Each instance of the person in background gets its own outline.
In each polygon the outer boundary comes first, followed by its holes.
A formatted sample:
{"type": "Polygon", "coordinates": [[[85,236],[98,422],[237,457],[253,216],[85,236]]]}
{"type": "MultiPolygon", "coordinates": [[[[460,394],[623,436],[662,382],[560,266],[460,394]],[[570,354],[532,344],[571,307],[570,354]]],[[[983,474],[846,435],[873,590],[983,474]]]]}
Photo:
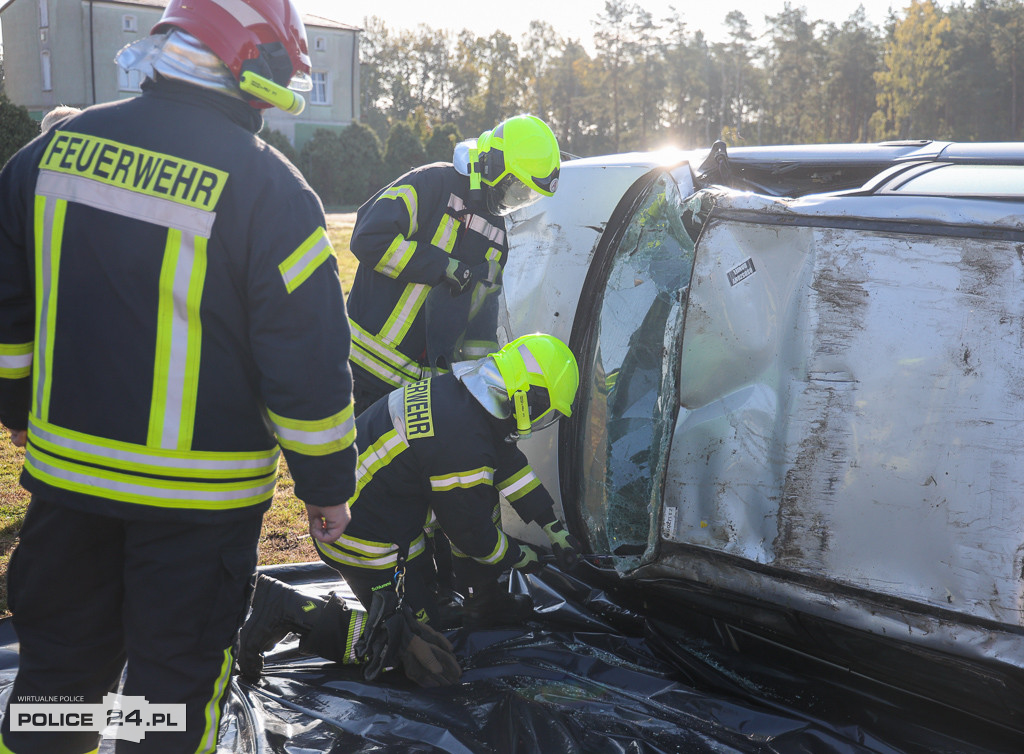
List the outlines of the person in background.
{"type": "MultiPolygon", "coordinates": [[[[543,566],[535,548],[510,538],[499,527],[498,492],[503,493],[523,520],[541,525],[560,568],[570,569],[578,559],[579,544],[556,517],[551,496],[530,469],[516,441],[570,414],[580,380],[575,357],[565,344],[550,335],[537,334],[520,337],[485,358],[454,363],[451,372],[394,390],[357,417],[361,445],[358,490],[349,503],[353,521],[337,541],[315,543],[322,560],[338,571],[370,616],[371,625],[394,612],[399,603],[413,623],[438,625],[437,605],[433,598],[422,523],[429,508],[453,544],[457,587],[465,595],[463,624],[472,627],[523,622],[532,611],[528,596],[511,594],[499,578],[511,567],[530,574],[543,566]]],[[[315,602],[288,586],[261,574],[253,598],[253,613],[242,629],[239,659],[243,675],[258,677],[263,667],[262,653],[290,631],[301,635],[300,648],[338,662],[355,662],[361,654],[349,652],[363,628],[353,624],[355,614],[323,600],[315,602]]],[[[458,680],[454,673],[439,672],[425,675],[433,683],[458,680]]],[[[424,678],[416,657],[409,665],[424,678]]],[[[363,644],[376,647],[371,630],[363,644]]],[[[365,661],[380,665],[378,652],[365,661]]],[[[431,657],[441,663],[441,653],[431,649],[431,657]]]]}
{"type": "Polygon", "coordinates": [[[171,0],[150,35],[118,53],[121,67],[143,73],[142,95],[72,114],[17,153],[0,173],[0,420],[26,449],[21,483],[33,495],[8,569],[9,603],[20,644],[19,665],[0,732],[0,752],[77,754],[98,749],[99,730],[12,730],[12,711],[25,699],[62,698],[100,705],[125,675],[121,699],[184,707],[173,728],[147,730],[141,744],[119,738],[116,751],[214,752],[239,630],[247,611],[263,514],[271,504],[282,448],[316,540],[333,541],[348,525],[356,458],[347,315],[320,200],[287,160],[258,137],[263,109],[275,105],[296,113],[310,71],[305,30],[292,0],[171,0]]]}
{"type": "Polygon", "coordinates": [[[46,113],[41,120],[40,125],[40,129],[41,133],[45,133],[51,129],[55,124],[64,119],[81,112],[80,108],[64,105],[59,105],[46,113]]]}

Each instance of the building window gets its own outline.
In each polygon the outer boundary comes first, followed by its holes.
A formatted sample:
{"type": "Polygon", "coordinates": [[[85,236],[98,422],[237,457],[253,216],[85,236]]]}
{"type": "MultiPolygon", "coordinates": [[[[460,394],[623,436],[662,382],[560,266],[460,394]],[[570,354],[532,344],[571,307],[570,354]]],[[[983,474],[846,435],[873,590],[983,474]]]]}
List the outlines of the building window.
{"type": "Polygon", "coordinates": [[[43,91],[52,91],[51,65],[50,52],[45,50],[40,53],[41,59],[42,87],[43,91]]]}
{"type": "Polygon", "coordinates": [[[38,0],[39,16],[39,24],[41,28],[48,28],[48,0],[38,0]]]}
{"type": "Polygon", "coordinates": [[[325,51],[327,46],[326,43],[326,38],[322,36],[317,36],[314,40],[314,50],[319,51],[325,51]]]}
{"type": "Polygon", "coordinates": [[[314,71],[311,73],[312,87],[310,94],[310,104],[319,105],[325,105],[329,104],[328,97],[328,74],[324,71],[314,71]]]}
{"type": "Polygon", "coordinates": [[[119,91],[136,92],[141,92],[141,87],[142,75],[138,70],[126,71],[118,66],[118,87],[119,91]]]}
{"type": "Polygon", "coordinates": [[[122,30],[128,32],[137,32],[137,18],[133,15],[122,15],[122,30]]]}

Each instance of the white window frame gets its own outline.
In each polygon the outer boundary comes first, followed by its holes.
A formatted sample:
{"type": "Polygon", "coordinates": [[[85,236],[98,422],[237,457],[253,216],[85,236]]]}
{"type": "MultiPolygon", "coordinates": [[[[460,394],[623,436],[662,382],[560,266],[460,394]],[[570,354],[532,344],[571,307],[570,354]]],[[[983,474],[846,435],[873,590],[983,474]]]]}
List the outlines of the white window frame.
{"type": "Polygon", "coordinates": [[[137,70],[126,71],[117,65],[118,79],[118,90],[124,92],[141,92],[142,73],[137,70]]]}
{"type": "Polygon", "coordinates": [[[122,31],[129,32],[137,32],[138,28],[137,17],[132,14],[124,14],[122,17],[122,31]]]}
{"type": "Polygon", "coordinates": [[[52,77],[51,58],[49,50],[41,50],[40,55],[42,82],[42,91],[52,91],[52,77]]]}
{"type": "Polygon", "coordinates": [[[326,37],[322,36],[316,36],[314,39],[314,51],[326,51],[327,47],[326,41],[326,37]]]}
{"type": "Polygon", "coordinates": [[[312,105],[330,105],[331,103],[329,80],[329,74],[327,70],[315,71],[311,71],[312,87],[309,93],[309,103],[312,105]]]}

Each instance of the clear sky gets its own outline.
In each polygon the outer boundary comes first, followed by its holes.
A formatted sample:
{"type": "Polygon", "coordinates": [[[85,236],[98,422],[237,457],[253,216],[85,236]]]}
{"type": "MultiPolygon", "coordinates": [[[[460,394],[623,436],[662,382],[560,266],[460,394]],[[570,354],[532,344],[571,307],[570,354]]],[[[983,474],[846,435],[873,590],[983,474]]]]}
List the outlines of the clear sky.
{"type": "MultiPolygon", "coordinates": [[[[383,19],[390,29],[414,29],[421,23],[436,29],[450,29],[456,31],[466,28],[481,36],[486,36],[501,28],[518,42],[532,20],[548,21],[562,37],[578,39],[589,48],[593,37],[593,22],[604,10],[604,0],[524,0],[490,3],[479,0],[441,0],[435,3],[424,0],[376,0],[372,3],[360,4],[326,0],[294,0],[301,10],[361,27],[365,17],[373,15],[383,19]]],[[[732,9],[742,12],[756,33],[763,31],[764,16],[780,14],[784,7],[784,0],[639,0],[639,4],[653,15],[656,20],[670,15],[672,6],[682,9],[681,14],[691,31],[701,29],[712,42],[724,39],[723,20],[732,9]]],[[[790,6],[806,8],[809,19],[842,23],[862,4],[870,22],[880,25],[884,22],[891,6],[901,15],[910,0],[819,0],[815,2],[792,1],[790,6]]],[[[948,2],[940,2],[941,7],[948,7],[948,2]]]]}

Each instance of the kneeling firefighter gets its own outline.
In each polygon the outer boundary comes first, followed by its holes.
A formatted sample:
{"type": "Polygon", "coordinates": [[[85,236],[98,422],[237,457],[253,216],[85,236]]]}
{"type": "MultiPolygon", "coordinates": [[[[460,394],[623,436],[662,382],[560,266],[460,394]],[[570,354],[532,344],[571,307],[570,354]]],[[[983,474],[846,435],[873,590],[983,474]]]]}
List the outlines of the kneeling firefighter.
{"type": "Polygon", "coordinates": [[[462,623],[468,627],[517,623],[529,617],[532,607],[526,595],[511,595],[499,580],[510,567],[531,574],[544,567],[535,548],[508,537],[500,528],[499,492],[525,522],[537,522],[549,539],[557,566],[567,570],[577,562],[579,545],[555,516],[552,499],[531,469],[515,442],[571,413],[579,381],[577,362],[568,347],[552,335],[524,335],[482,359],[454,363],[451,372],[400,388],[380,399],[357,418],[357,434],[361,442],[356,493],[349,502],[352,519],[344,534],[333,543],[315,543],[322,559],[342,575],[368,613],[348,610],[338,598],[314,599],[263,575],[257,580],[251,616],[242,629],[239,665],[244,675],[257,678],[262,669],[262,654],[290,631],[301,635],[300,649],[339,662],[365,662],[367,678],[375,677],[385,666],[401,664],[407,676],[424,686],[457,682],[460,673],[449,643],[428,624],[440,625],[434,570],[425,542],[424,521],[435,520],[452,543],[457,591],[463,595],[462,623]]]}

